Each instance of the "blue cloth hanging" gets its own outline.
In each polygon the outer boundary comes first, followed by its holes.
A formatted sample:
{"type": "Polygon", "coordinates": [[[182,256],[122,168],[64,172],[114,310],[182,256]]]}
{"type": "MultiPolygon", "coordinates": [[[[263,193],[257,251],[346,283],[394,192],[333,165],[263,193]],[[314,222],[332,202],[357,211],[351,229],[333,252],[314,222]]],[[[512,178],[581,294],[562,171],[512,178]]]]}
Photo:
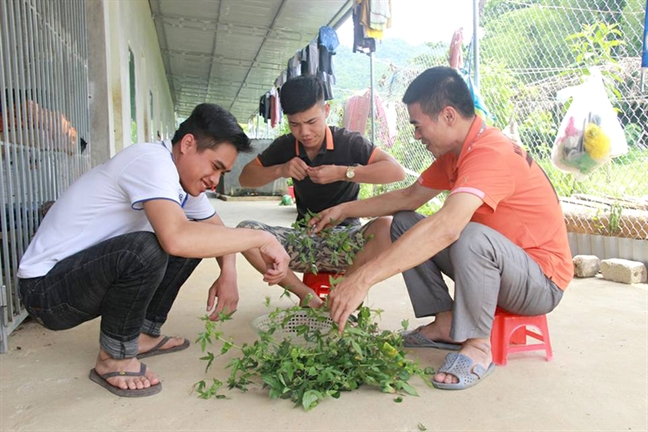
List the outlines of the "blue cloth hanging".
{"type": "Polygon", "coordinates": [[[339,40],[336,31],[331,27],[327,26],[323,26],[319,28],[318,44],[326,47],[331,54],[335,54],[336,49],[339,45],[339,40]]]}
{"type": "Polygon", "coordinates": [[[474,85],[473,81],[468,71],[461,69],[460,73],[462,77],[466,83],[470,91],[473,101],[475,108],[476,114],[483,118],[487,123],[491,123],[495,121],[496,117],[489,112],[478,90],[474,85]]]}

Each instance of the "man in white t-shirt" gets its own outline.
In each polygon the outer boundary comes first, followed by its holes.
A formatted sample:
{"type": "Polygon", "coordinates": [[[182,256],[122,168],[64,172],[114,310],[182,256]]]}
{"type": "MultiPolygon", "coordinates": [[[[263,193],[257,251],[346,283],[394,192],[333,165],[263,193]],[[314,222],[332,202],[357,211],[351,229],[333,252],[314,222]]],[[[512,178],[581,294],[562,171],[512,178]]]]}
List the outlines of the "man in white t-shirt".
{"type": "Polygon", "coordinates": [[[239,303],[234,253],[254,249],[259,251],[269,265],[263,280],[274,285],[286,276],[289,258],[281,244],[270,234],[263,231],[225,227],[204,194],[205,190],[215,188],[222,174],[230,171],[239,152],[251,152],[250,141],[231,114],[217,105],[201,104],[195,108],[190,117],[182,123],[171,141],[130,146],[105,163],[94,168],[75,181],[50,209],[21,260],[18,276],[21,298],[30,316],[49,329],[64,330],[101,316],[100,349],[95,366],[90,372],[90,379],[117,395],[133,397],[157,394],[161,389],[160,379],[138,359],[148,356],[178,351],[189,346],[188,339],[162,336],[160,331],[180,288],[198,264],[201,258],[216,257],[221,270],[219,277],[209,289],[207,307],[215,321],[221,312],[233,312],[239,303]]]}

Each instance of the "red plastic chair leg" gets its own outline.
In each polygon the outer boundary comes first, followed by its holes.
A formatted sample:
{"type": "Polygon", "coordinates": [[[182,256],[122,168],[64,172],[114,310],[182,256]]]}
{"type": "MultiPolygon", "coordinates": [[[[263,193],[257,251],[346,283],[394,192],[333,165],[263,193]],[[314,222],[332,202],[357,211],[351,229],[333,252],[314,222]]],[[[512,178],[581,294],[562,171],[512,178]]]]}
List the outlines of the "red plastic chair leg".
{"type": "Polygon", "coordinates": [[[546,315],[532,316],[523,316],[512,314],[499,308],[496,312],[491,334],[491,346],[493,358],[493,362],[498,365],[506,365],[509,353],[541,350],[545,350],[547,362],[553,359],[553,355],[546,317],[546,315]],[[527,343],[527,337],[541,343],[527,343]],[[536,328],[539,332],[534,331],[530,328],[536,328]]]}
{"type": "Polygon", "coordinates": [[[343,273],[320,272],[316,274],[310,273],[303,273],[303,283],[315,291],[318,296],[323,299],[329,294],[331,285],[331,278],[339,277],[343,273]]]}

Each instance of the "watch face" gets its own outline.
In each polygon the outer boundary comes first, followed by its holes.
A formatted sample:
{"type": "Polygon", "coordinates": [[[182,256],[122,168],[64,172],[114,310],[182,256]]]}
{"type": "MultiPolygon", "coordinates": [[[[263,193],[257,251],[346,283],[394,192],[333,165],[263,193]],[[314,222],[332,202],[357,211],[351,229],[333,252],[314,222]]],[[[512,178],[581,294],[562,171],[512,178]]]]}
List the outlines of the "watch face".
{"type": "Polygon", "coordinates": [[[354,170],[353,172],[353,167],[349,167],[346,172],[346,177],[349,179],[353,178],[355,174],[354,170]]]}

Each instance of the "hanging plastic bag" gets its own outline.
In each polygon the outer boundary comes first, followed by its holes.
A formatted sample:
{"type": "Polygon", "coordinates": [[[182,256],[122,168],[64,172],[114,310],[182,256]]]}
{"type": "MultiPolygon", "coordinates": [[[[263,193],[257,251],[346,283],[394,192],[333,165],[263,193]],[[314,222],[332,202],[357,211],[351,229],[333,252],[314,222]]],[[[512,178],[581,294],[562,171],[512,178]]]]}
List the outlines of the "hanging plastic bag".
{"type": "Polygon", "coordinates": [[[556,95],[558,102],[564,102],[570,97],[574,98],[560,126],[552,151],[552,162],[556,167],[565,172],[574,174],[576,179],[582,179],[601,166],[607,163],[613,158],[627,153],[627,142],[622,128],[615,112],[608,98],[600,73],[597,69],[590,69],[591,74],[583,84],[561,90],[556,95]]]}

